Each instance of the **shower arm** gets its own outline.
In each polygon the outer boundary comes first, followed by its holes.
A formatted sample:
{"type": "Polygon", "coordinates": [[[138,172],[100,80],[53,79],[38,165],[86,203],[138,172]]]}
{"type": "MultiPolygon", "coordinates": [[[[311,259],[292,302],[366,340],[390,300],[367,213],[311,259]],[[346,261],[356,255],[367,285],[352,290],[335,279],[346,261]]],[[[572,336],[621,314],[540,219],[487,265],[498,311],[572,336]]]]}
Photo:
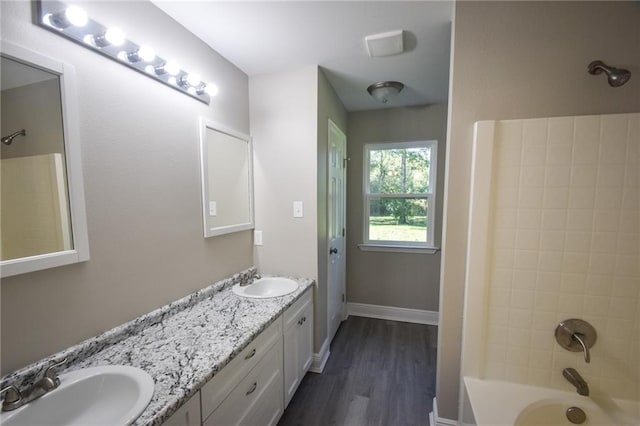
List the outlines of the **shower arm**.
{"type": "Polygon", "coordinates": [[[26,135],[26,131],[27,130],[24,129],[17,131],[7,136],[1,138],[1,140],[2,144],[7,145],[7,146],[12,144],[14,138],[18,136],[24,136],[26,135]]]}

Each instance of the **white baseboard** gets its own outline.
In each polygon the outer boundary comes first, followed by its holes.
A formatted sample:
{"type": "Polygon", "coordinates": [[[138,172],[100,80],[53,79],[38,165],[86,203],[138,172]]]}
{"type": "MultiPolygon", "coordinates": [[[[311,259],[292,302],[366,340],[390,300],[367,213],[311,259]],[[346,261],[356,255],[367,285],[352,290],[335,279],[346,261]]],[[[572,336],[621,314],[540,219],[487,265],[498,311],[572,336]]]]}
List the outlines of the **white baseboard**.
{"type": "Polygon", "coordinates": [[[430,413],[429,418],[430,422],[430,426],[459,426],[459,423],[457,421],[449,419],[439,417],[437,407],[437,401],[435,397],[433,399],[433,411],[430,413]]]}
{"type": "Polygon", "coordinates": [[[319,353],[313,353],[313,359],[311,367],[309,369],[310,372],[321,374],[323,371],[330,354],[330,343],[327,337],[323,343],[320,349],[319,353]]]}
{"type": "Polygon", "coordinates": [[[396,321],[422,324],[433,325],[438,325],[438,312],[432,311],[376,305],[354,303],[347,303],[348,315],[358,316],[396,321]]]}

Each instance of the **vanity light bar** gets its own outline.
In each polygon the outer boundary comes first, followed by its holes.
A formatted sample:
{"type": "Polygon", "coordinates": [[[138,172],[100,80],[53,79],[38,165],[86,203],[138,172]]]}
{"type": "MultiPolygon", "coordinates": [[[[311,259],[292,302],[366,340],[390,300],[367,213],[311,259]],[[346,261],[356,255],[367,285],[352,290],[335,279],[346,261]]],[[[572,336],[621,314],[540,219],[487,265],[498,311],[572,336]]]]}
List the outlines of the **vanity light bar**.
{"type": "Polygon", "coordinates": [[[139,45],[127,39],[123,31],[115,27],[108,28],[89,18],[85,12],[79,7],[74,5],[68,6],[62,2],[54,1],[38,1],[38,22],[39,26],[72,40],[89,49],[99,53],[119,63],[127,66],[145,75],[207,104],[211,103],[209,98],[218,94],[218,89],[215,84],[202,82],[197,74],[188,72],[175,62],[169,61],[157,56],[155,50],[151,46],[139,45]]]}

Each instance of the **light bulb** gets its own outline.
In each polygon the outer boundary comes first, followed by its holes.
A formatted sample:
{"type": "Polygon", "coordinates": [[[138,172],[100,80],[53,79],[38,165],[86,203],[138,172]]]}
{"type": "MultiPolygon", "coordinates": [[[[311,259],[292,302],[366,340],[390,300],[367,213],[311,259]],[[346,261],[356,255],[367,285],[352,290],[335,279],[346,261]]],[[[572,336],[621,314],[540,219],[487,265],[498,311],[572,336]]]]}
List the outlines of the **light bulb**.
{"type": "Polygon", "coordinates": [[[211,96],[215,96],[219,93],[219,89],[218,88],[215,84],[211,83],[208,83],[205,87],[205,92],[211,96]]]}
{"type": "Polygon", "coordinates": [[[123,44],[125,40],[125,34],[119,29],[114,27],[112,28],[108,28],[104,35],[105,40],[111,45],[115,46],[119,46],[123,44]]]}
{"type": "Polygon", "coordinates": [[[137,50],[128,53],[124,52],[120,52],[118,55],[119,59],[128,61],[132,63],[141,61],[150,62],[155,59],[155,51],[151,48],[147,46],[140,46],[137,50]]]}
{"type": "Polygon", "coordinates": [[[73,5],[68,7],[65,11],[65,18],[70,24],[78,27],[82,27],[86,25],[88,21],[88,17],[85,11],[81,8],[77,6],[73,5]]]}
{"type": "Polygon", "coordinates": [[[195,87],[189,87],[187,90],[188,93],[192,95],[196,95],[197,91],[196,91],[195,87]]]}
{"type": "Polygon", "coordinates": [[[152,65],[148,65],[145,67],[145,71],[150,74],[153,74],[155,71],[155,67],[152,65]]]}
{"type": "Polygon", "coordinates": [[[142,46],[141,46],[137,52],[137,55],[143,60],[147,62],[150,62],[154,60],[156,55],[154,49],[148,46],[144,45],[142,46]]]}
{"type": "Polygon", "coordinates": [[[164,70],[169,74],[174,76],[178,74],[180,71],[180,67],[177,63],[173,62],[167,62],[164,66],[164,70]]]}
{"type": "Polygon", "coordinates": [[[185,79],[189,85],[193,87],[198,86],[201,82],[200,78],[198,74],[191,73],[187,75],[185,79]]]}
{"type": "Polygon", "coordinates": [[[176,85],[177,83],[176,77],[173,76],[168,79],[168,83],[172,85],[176,85]]]}

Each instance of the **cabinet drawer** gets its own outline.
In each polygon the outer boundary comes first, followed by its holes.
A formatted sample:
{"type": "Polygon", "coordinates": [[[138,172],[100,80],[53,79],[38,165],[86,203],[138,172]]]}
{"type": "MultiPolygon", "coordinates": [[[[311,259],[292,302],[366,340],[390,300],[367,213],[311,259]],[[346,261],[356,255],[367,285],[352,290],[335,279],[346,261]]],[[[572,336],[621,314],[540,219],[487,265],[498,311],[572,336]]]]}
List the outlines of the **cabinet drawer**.
{"type": "Polygon", "coordinates": [[[305,308],[307,304],[312,303],[313,293],[311,286],[298,300],[285,311],[284,316],[284,329],[286,330],[292,325],[296,324],[299,319],[300,315],[305,308]]]}
{"type": "Polygon", "coordinates": [[[239,381],[249,373],[267,353],[269,349],[276,341],[280,341],[282,334],[282,319],[280,317],[259,335],[242,351],[207,383],[201,388],[202,408],[202,417],[206,418],[218,407],[234,388],[239,381]]]}
{"type": "Polygon", "coordinates": [[[283,408],[282,349],[282,338],[281,336],[251,371],[233,390],[204,423],[205,426],[225,425],[275,424],[282,413],[283,408]]]}

